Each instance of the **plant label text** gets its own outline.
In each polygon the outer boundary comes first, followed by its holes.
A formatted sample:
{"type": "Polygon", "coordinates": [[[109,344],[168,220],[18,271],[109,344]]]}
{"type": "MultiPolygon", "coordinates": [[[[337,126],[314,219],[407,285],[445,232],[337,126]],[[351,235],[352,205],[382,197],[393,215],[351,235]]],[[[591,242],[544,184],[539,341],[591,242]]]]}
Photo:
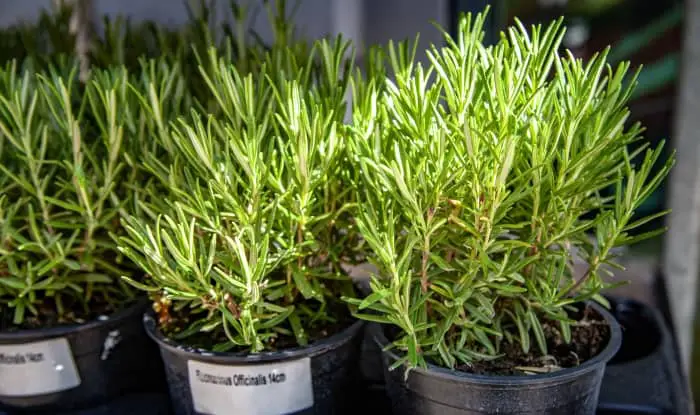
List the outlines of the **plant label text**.
{"type": "Polygon", "coordinates": [[[41,395],[70,389],[80,385],[81,381],[68,342],[65,338],[58,338],[49,340],[22,344],[0,345],[0,396],[12,397],[41,395]]]}
{"type": "Polygon", "coordinates": [[[205,414],[214,415],[238,413],[256,415],[276,415],[295,412],[314,406],[310,361],[309,357],[297,360],[255,365],[228,366],[206,363],[192,360],[188,361],[189,382],[195,411],[205,414]]]}

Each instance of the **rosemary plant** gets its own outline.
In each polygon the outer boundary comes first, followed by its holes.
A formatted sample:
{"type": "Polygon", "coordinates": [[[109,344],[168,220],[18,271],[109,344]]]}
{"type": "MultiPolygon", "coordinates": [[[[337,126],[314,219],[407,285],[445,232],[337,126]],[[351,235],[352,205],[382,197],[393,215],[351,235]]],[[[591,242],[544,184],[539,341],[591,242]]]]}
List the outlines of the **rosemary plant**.
{"type": "Polygon", "coordinates": [[[568,344],[576,322],[570,315],[572,305],[590,299],[606,303],[600,292],[611,285],[603,278],[617,266],[613,248],[651,237],[664,230],[633,236],[632,231],[652,218],[631,222],[633,213],[670,170],[674,157],[659,162],[663,167],[654,175],[650,167],[660,158],[661,148],[651,149],[640,143],[643,130],[639,124],[628,126],[626,104],[635,85],[625,62],[614,68],[606,64],[607,49],[586,63],[559,49],[564,30],[560,21],[528,30],[519,24],[503,33],[495,46],[482,45],[484,14],[462,17],[456,39],[445,36],[446,46],[430,48],[428,65],[414,64],[415,48],[408,43],[390,44],[386,56],[394,78],[384,77],[383,62],[374,61],[368,76],[357,76],[352,152],[362,174],[356,185],[364,201],[357,213],[357,223],[380,272],[370,280],[372,293],[367,298],[350,300],[362,310],[356,316],[391,325],[399,331],[392,337],[393,345],[405,355],[399,363],[414,367],[434,363],[451,369],[500,358],[506,345],[517,346],[525,353],[547,354],[550,336],[559,336],[568,344]],[[574,247],[589,267],[583,276],[576,276],[573,271],[574,247]],[[615,196],[606,198],[599,194],[611,184],[617,188],[615,196]]]}
{"type": "Polygon", "coordinates": [[[53,70],[43,74],[27,71],[19,72],[14,61],[0,70],[0,206],[0,304],[2,308],[2,329],[77,323],[116,311],[130,300],[133,290],[118,277],[125,274],[130,275],[133,267],[117,250],[110,233],[120,233],[119,215],[129,201],[129,193],[122,184],[133,180],[123,161],[124,125],[132,121],[119,108],[130,91],[124,70],[96,74],[83,93],[79,92],[76,70],[53,70]]]}
{"type": "Polygon", "coordinates": [[[69,31],[71,11],[69,7],[63,6],[50,10],[41,10],[38,19],[35,23],[22,22],[0,29],[0,65],[5,65],[14,60],[22,63],[26,60],[31,60],[34,65],[44,68],[51,64],[63,63],[73,53],[75,38],[69,31]]]}
{"type": "MultiPolygon", "coordinates": [[[[218,24],[210,6],[203,0],[196,0],[197,7],[187,1],[189,20],[178,28],[170,28],[150,20],[135,22],[121,15],[115,17],[103,16],[100,36],[85,36],[91,29],[91,20],[85,16],[85,10],[74,12],[75,7],[90,7],[79,2],[56,2],[51,10],[42,10],[36,22],[23,22],[0,30],[0,48],[3,52],[0,63],[4,64],[16,59],[22,68],[31,64],[31,70],[48,70],[51,66],[68,67],[74,60],[89,64],[90,68],[108,69],[124,65],[130,73],[137,73],[142,69],[143,61],[155,59],[180,68],[194,93],[204,89],[199,71],[198,53],[215,47],[240,65],[246,65],[250,51],[267,48],[255,33],[247,33],[249,10],[231,1],[229,9],[234,25],[225,22],[218,24]],[[76,25],[81,27],[81,41],[76,44],[76,34],[73,30],[76,25]],[[72,21],[71,17],[80,16],[80,24],[72,21]],[[254,41],[252,45],[245,43],[250,40],[254,41]]],[[[279,14],[278,9],[285,10],[284,0],[276,0],[275,5],[268,5],[271,20],[279,27],[293,27],[285,14],[279,14]]]]}
{"type": "Polygon", "coordinates": [[[255,48],[245,43],[247,37],[245,31],[248,16],[247,9],[231,1],[229,10],[235,25],[224,23],[217,25],[211,9],[204,0],[198,0],[199,7],[195,8],[187,4],[188,8],[189,21],[176,29],[165,27],[152,21],[133,22],[121,16],[111,19],[105,15],[103,20],[104,36],[95,42],[91,57],[96,67],[106,68],[123,65],[133,74],[143,70],[144,62],[150,62],[157,60],[158,64],[176,67],[182,72],[191,93],[196,95],[206,88],[200,75],[198,54],[214,47],[239,65],[245,65],[249,52],[255,48]]]}
{"type": "MultiPolygon", "coordinates": [[[[350,324],[348,306],[340,297],[354,294],[354,286],[339,266],[350,250],[349,238],[354,235],[347,212],[354,197],[344,175],[345,93],[348,87],[350,65],[346,62],[347,42],[317,41],[303,60],[298,60],[297,48],[274,47],[260,58],[259,69],[253,73],[237,68],[212,50],[202,72],[218,110],[214,115],[196,110],[153,135],[167,155],[166,159],[146,154],[142,163],[156,180],[139,194],[140,214],[130,215],[123,221],[128,234],[118,239],[121,250],[148,275],[143,282],[126,279],[133,285],[151,293],[160,328],[165,334],[187,344],[212,350],[256,352],[306,345],[350,324]]],[[[143,100],[155,115],[162,102],[143,100]]]]}

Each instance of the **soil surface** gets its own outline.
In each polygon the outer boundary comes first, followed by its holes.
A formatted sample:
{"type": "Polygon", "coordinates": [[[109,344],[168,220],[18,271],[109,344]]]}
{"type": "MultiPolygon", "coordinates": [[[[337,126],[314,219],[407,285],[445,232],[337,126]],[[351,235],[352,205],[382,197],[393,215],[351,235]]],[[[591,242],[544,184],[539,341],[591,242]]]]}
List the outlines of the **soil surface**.
{"type": "MultiPolygon", "coordinates": [[[[209,332],[200,332],[178,340],[177,333],[185,329],[191,321],[205,318],[206,313],[193,313],[188,307],[180,310],[170,310],[169,316],[170,322],[166,327],[159,323],[159,329],[167,336],[173,338],[177,342],[188,346],[206,350],[213,350],[216,345],[230,342],[222,328],[209,332]]],[[[303,324],[309,345],[347,329],[356,321],[352,316],[345,303],[339,301],[328,304],[326,313],[335,320],[310,325],[303,324]]],[[[277,333],[276,337],[268,340],[265,344],[265,351],[275,351],[299,347],[297,340],[294,336],[281,333],[277,333]]],[[[291,326],[285,321],[278,327],[292,334],[291,326]]],[[[248,348],[239,350],[235,349],[225,350],[232,353],[247,352],[248,348]]]]}
{"type": "MultiPolygon", "coordinates": [[[[524,354],[519,344],[513,344],[503,343],[501,351],[505,356],[492,361],[475,362],[470,365],[460,365],[455,368],[464,372],[488,375],[519,375],[545,373],[564,368],[575,367],[599,354],[607,344],[610,336],[610,326],[593,308],[587,307],[584,311],[572,316],[578,322],[571,326],[571,340],[569,344],[565,343],[561,334],[558,323],[544,322],[543,327],[546,337],[549,355],[543,356],[539,351],[536,345],[532,343],[529,354],[524,354]]],[[[532,342],[536,342],[533,337],[532,342]]]]}
{"type": "Polygon", "coordinates": [[[55,302],[52,297],[45,299],[40,305],[36,306],[38,311],[38,315],[32,315],[29,310],[25,311],[25,317],[23,322],[19,325],[13,324],[14,313],[14,309],[11,308],[0,313],[0,331],[5,332],[10,332],[19,330],[49,328],[84,323],[96,320],[102,316],[109,316],[131,304],[131,302],[124,303],[124,301],[116,302],[112,297],[109,301],[105,297],[95,296],[89,304],[89,308],[85,309],[81,302],[72,302],[65,298],[63,307],[66,311],[59,317],[55,302]]]}

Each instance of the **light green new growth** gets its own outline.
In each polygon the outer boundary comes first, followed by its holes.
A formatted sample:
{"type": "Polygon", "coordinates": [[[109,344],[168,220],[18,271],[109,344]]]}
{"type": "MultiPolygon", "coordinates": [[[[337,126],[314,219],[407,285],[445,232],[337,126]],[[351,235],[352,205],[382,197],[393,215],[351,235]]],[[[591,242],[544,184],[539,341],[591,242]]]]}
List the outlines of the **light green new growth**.
{"type": "Polygon", "coordinates": [[[352,149],[362,175],[355,185],[364,201],[357,213],[358,226],[372,253],[380,273],[371,280],[372,293],[366,298],[351,301],[360,307],[359,317],[396,326],[401,330],[393,344],[406,356],[401,362],[413,367],[433,362],[448,367],[499,357],[504,342],[517,342],[526,353],[533,348],[546,355],[545,322],[556,322],[565,341],[570,342],[572,322],[567,312],[571,304],[588,299],[604,300],[598,293],[609,285],[602,278],[616,265],[613,249],[660,233],[654,232],[634,236],[630,232],[654,218],[650,217],[630,223],[637,207],[661,184],[674,159],[661,160],[661,147],[652,150],[638,142],[643,129],[638,125],[626,126],[629,113],[626,107],[634,83],[627,79],[628,63],[613,68],[605,64],[607,50],[584,62],[567,53],[560,55],[559,47],[564,31],[560,20],[544,28],[537,26],[528,31],[520,25],[508,29],[494,47],[482,45],[484,14],[463,17],[455,40],[445,35],[446,47],[430,49],[428,66],[414,62],[415,50],[405,43],[388,47],[388,60],[394,79],[384,78],[381,62],[374,59],[369,76],[357,78],[352,149]],[[574,248],[588,265],[585,275],[576,280],[573,270],[574,248]],[[610,185],[617,189],[613,197],[600,196],[610,185]],[[657,160],[661,163],[658,172],[651,171],[657,160]]]}
{"type": "MultiPolygon", "coordinates": [[[[349,80],[348,44],[340,39],[317,41],[310,51],[289,40],[261,56],[254,74],[238,68],[212,50],[201,70],[214,104],[209,106],[214,115],[195,110],[152,135],[166,158],[144,154],[145,167],[156,179],[139,192],[141,214],[128,216],[124,223],[129,235],[118,239],[122,250],[149,275],[143,283],[129,280],[136,286],[153,294],[160,328],[169,336],[195,346],[219,350],[242,350],[254,352],[307,344],[327,335],[335,325],[347,326],[349,314],[341,296],[354,294],[352,283],[340,267],[341,261],[349,261],[352,232],[347,211],[353,201],[352,187],[345,185],[344,135],[345,94],[349,80]]],[[[142,97],[147,113],[156,114],[161,101],[142,97]]]]}

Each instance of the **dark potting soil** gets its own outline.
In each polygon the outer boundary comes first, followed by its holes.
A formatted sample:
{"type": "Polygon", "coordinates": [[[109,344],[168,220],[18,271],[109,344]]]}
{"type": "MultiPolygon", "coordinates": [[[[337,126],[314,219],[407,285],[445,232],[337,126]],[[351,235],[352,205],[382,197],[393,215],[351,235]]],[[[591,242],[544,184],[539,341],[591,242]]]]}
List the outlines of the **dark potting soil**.
{"type": "Polygon", "coordinates": [[[22,324],[13,324],[14,308],[9,308],[0,313],[0,331],[7,332],[30,329],[48,328],[79,324],[97,320],[105,316],[109,316],[133,304],[133,301],[125,300],[120,301],[116,298],[107,298],[103,296],[94,296],[86,308],[81,302],[64,299],[62,306],[64,312],[59,315],[55,301],[53,297],[48,297],[36,306],[38,314],[33,316],[27,309],[22,324]]]}
{"type": "MultiPolygon", "coordinates": [[[[170,322],[166,327],[159,323],[159,328],[166,336],[175,339],[178,343],[204,350],[215,350],[217,345],[229,343],[229,341],[222,327],[212,331],[195,333],[184,338],[178,338],[177,333],[181,332],[192,322],[206,317],[206,312],[193,313],[190,309],[184,308],[179,310],[170,310],[168,317],[170,322]]],[[[356,321],[352,316],[346,303],[339,300],[330,302],[326,305],[326,314],[332,321],[317,322],[313,324],[303,324],[308,341],[308,345],[340,332],[349,327],[356,321]]],[[[298,343],[288,322],[279,325],[280,332],[265,342],[265,351],[275,351],[299,347],[298,343]]],[[[298,306],[302,304],[310,307],[317,308],[319,304],[314,304],[310,301],[301,301],[294,304],[298,306]]],[[[224,350],[233,353],[245,353],[249,349],[233,349],[224,350]]]]}
{"type": "Polygon", "coordinates": [[[562,336],[558,323],[549,321],[543,322],[543,326],[549,354],[543,357],[535,343],[531,345],[529,353],[524,353],[520,345],[515,343],[504,343],[501,347],[502,357],[492,361],[475,362],[470,365],[459,365],[455,369],[469,373],[488,375],[519,375],[550,372],[558,369],[575,367],[594,357],[604,349],[610,336],[610,327],[600,314],[588,306],[583,311],[571,316],[577,323],[571,325],[571,342],[567,344],[562,336]]]}

